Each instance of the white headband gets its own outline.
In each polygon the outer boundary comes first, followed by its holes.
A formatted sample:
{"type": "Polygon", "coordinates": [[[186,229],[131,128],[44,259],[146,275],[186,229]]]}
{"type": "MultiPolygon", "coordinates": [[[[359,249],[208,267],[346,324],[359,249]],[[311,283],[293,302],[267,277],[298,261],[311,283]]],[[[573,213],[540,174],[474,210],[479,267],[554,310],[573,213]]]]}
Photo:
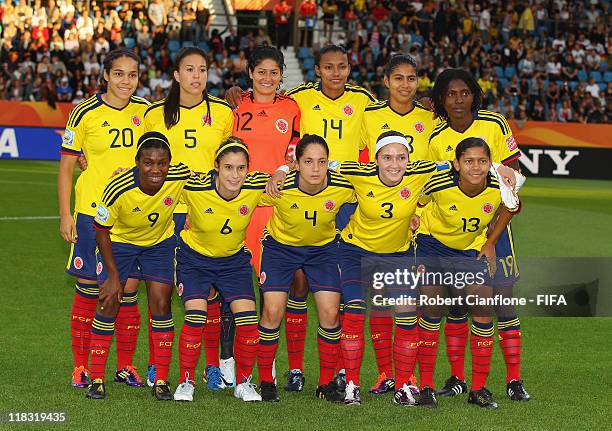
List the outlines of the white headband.
{"type": "Polygon", "coordinates": [[[404,146],[408,149],[409,154],[413,152],[412,145],[408,142],[406,138],[402,136],[387,136],[377,141],[375,149],[375,153],[376,155],[379,151],[381,149],[387,145],[392,144],[399,144],[404,146]]]}

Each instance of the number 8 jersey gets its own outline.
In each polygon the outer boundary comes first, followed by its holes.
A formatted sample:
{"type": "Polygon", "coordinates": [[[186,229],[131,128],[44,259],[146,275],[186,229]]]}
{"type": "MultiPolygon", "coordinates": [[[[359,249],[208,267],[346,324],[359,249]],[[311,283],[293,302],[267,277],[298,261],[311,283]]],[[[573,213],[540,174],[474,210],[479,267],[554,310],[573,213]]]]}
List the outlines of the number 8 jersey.
{"type": "Polygon", "coordinates": [[[77,105],[71,111],[63,137],[60,153],[68,155],[79,156],[82,151],[88,162],[88,168],[80,174],[75,187],[75,212],[92,216],[96,215],[96,207],[104,188],[112,174],[117,168],[133,166],[137,143],[144,130],[143,122],[144,114],[149,105],[146,100],[132,96],[128,105],[121,109],[114,108],[104,102],[101,94],[96,94],[77,105]]]}

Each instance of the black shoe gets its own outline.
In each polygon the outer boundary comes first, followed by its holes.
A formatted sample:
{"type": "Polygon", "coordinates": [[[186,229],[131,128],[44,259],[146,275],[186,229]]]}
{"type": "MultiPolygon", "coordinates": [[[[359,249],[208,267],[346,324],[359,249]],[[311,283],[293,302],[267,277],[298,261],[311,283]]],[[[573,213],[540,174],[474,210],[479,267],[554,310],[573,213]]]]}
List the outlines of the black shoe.
{"type": "Polygon", "coordinates": [[[420,392],[418,400],[417,405],[428,408],[436,408],[438,403],[436,397],[434,389],[426,385],[420,392]]]}
{"type": "Polygon", "coordinates": [[[531,398],[525,389],[522,381],[518,380],[512,380],[507,386],[507,393],[511,400],[516,401],[520,401],[525,402],[530,400],[531,398]]]}
{"type": "Polygon", "coordinates": [[[468,403],[475,404],[482,408],[491,409],[495,409],[499,406],[497,404],[493,399],[492,394],[489,390],[484,387],[480,389],[475,391],[470,391],[468,398],[468,403]]]}
{"type": "Polygon", "coordinates": [[[437,391],[437,395],[447,397],[452,397],[458,395],[462,393],[467,393],[467,385],[465,381],[459,379],[455,376],[451,376],[446,382],[444,387],[437,391]]]}
{"type": "Polygon", "coordinates": [[[304,386],[305,382],[305,378],[301,370],[297,369],[292,369],[287,375],[287,382],[284,387],[285,391],[295,392],[299,392],[303,391],[304,386]]]}
{"type": "Polygon", "coordinates": [[[152,389],[154,395],[158,401],[169,401],[173,399],[173,397],[169,387],[168,382],[161,380],[157,380],[152,389]]]}
{"type": "Polygon", "coordinates": [[[89,386],[86,395],[87,398],[96,399],[104,399],[106,394],[105,391],[105,387],[104,383],[102,379],[94,379],[89,386]]]}
{"type": "Polygon", "coordinates": [[[261,383],[261,389],[260,394],[261,392],[262,401],[273,402],[279,402],[280,400],[278,394],[276,385],[272,382],[265,382],[265,381],[261,383]]]}
{"type": "Polygon", "coordinates": [[[328,384],[317,387],[316,392],[316,397],[332,402],[337,403],[343,403],[345,394],[339,391],[337,385],[333,379],[328,384]]]}
{"type": "Polygon", "coordinates": [[[346,381],[346,377],[345,373],[339,373],[334,377],[334,381],[340,393],[345,393],[346,391],[347,382],[346,381]]]}

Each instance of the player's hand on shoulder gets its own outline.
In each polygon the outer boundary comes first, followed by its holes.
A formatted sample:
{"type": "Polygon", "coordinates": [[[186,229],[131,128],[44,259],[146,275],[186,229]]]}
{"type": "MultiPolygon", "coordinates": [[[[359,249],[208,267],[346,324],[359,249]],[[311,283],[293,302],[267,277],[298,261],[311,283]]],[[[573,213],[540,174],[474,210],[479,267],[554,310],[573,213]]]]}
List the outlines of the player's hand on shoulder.
{"type": "Polygon", "coordinates": [[[242,101],[242,89],[237,86],[233,86],[227,90],[226,93],[226,100],[229,105],[234,109],[240,105],[242,101]]]}
{"type": "Polygon", "coordinates": [[[508,187],[512,189],[516,185],[516,181],[515,170],[509,167],[504,165],[500,165],[497,169],[497,171],[502,180],[508,187]]]}
{"type": "Polygon", "coordinates": [[[60,216],[60,234],[65,241],[69,243],[77,243],[77,238],[76,227],[74,219],[72,216],[67,215],[65,216],[60,216]]]}
{"type": "Polygon", "coordinates": [[[111,178],[116,176],[120,174],[129,170],[129,168],[125,168],[119,167],[112,173],[111,178]]]}
{"type": "Polygon", "coordinates": [[[282,195],[281,191],[283,187],[286,176],[286,172],[279,170],[267,181],[266,187],[266,194],[274,198],[280,198],[282,195]]]}
{"type": "Polygon", "coordinates": [[[86,159],[85,155],[82,155],[77,158],[77,160],[78,164],[81,171],[85,171],[87,169],[88,165],[87,159],[86,159]]]}

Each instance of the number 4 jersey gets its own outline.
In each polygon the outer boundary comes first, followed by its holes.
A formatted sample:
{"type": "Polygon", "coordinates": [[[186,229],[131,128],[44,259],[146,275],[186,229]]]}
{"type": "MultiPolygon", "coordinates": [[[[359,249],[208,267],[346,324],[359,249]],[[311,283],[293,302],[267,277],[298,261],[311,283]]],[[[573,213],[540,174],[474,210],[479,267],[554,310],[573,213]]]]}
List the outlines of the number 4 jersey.
{"type": "Polygon", "coordinates": [[[88,168],[80,174],[75,186],[75,212],[92,216],[96,216],[96,207],[104,188],[112,174],[117,168],[122,167],[126,168],[134,165],[137,141],[144,132],[143,120],[145,112],[149,105],[146,100],[132,96],[128,105],[121,109],[114,108],[103,101],[101,94],[96,94],[75,106],[71,111],[63,138],[60,153],[64,155],[80,156],[83,152],[88,162],[88,168]]]}

